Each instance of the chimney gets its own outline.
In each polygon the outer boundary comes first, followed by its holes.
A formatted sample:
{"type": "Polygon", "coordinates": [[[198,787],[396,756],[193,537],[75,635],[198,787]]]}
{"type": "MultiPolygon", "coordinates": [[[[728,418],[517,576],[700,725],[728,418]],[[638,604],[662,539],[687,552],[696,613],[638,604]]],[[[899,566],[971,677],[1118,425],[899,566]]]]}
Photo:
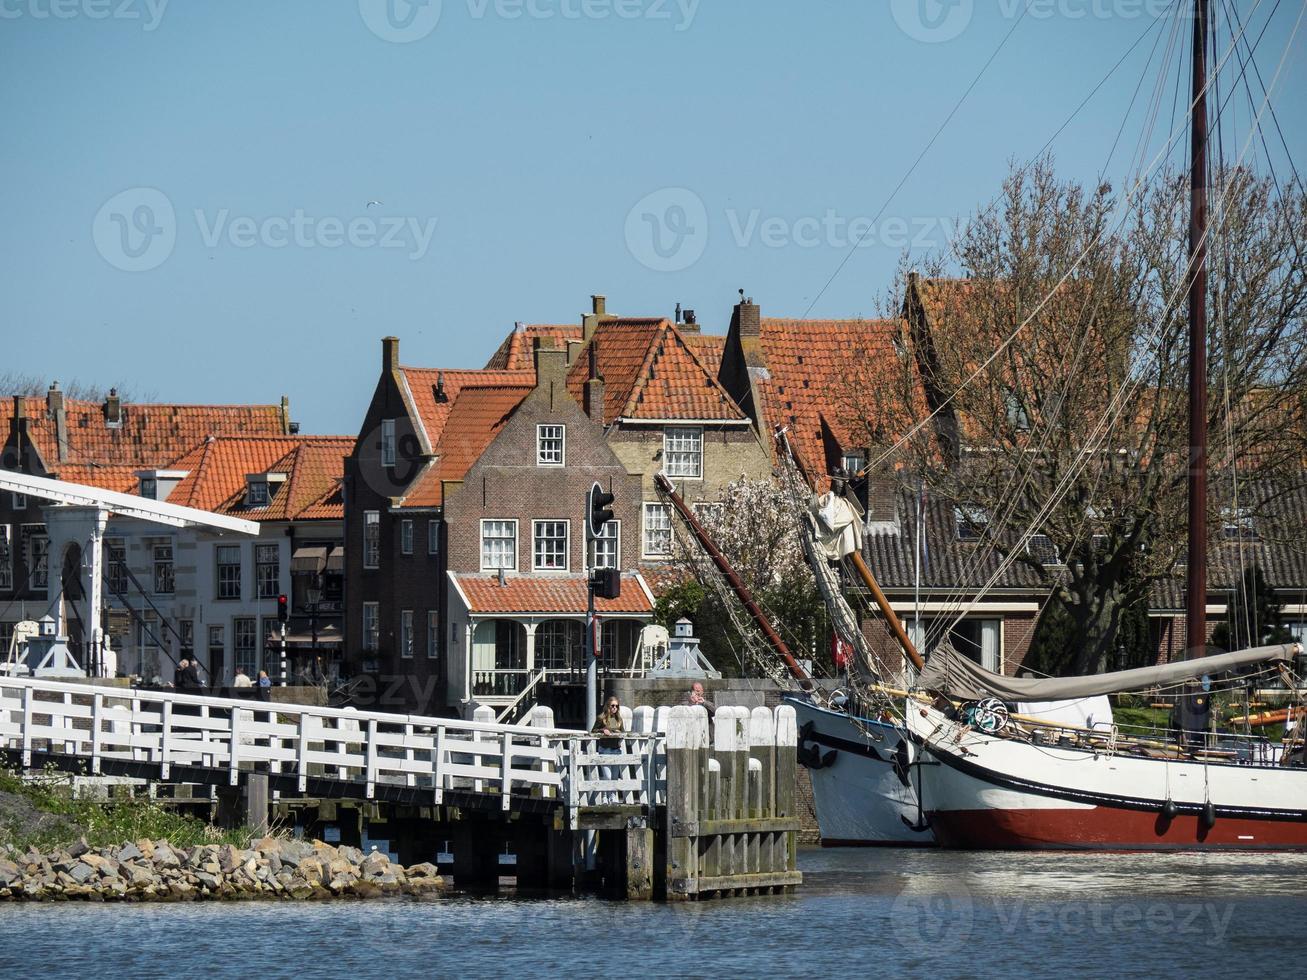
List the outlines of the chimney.
{"type": "Polygon", "coordinates": [[[294,434],[296,430],[294,429],[290,419],[290,414],[289,397],[282,394],[280,405],[280,409],[282,428],[283,434],[294,434]]]}
{"type": "Polygon", "coordinates": [[[538,338],[534,350],[537,388],[552,386],[560,389],[565,386],[567,371],[567,355],[565,351],[554,347],[551,338],[538,338]]]}
{"type": "Polygon", "coordinates": [[[589,376],[585,386],[584,397],[586,414],[601,427],[604,423],[604,380],[598,375],[597,364],[597,353],[598,341],[593,341],[589,348],[589,376]]]}
{"type": "Polygon", "coordinates": [[[596,294],[592,296],[592,313],[583,315],[582,320],[583,333],[582,338],[583,342],[589,342],[600,322],[611,317],[606,310],[606,296],[596,294]]]}
{"type": "Polygon", "coordinates": [[[700,333],[700,327],[697,321],[695,310],[688,309],[683,311],[680,329],[683,334],[696,334],[700,333]]]}
{"type": "Polygon", "coordinates": [[[567,353],[567,364],[569,368],[575,364],[581,349],[584,345],[582,341],[576,340],[569,340],[566,345],[567,353]]]}
{"type": "Polygon", "coordinates": [[[117,427],[121,425],[122,419],[122,408],[121,401],[116,388],[111,388],[106,399],[103,410],[106,424],[111,427],[117,427]]]}
{"type": "Polygon", "coordinates": [[[606,316],[606,296],[597,294],[591,296],[592,302],[592,313],[596,316],[606,316]]]}
{"type": "Polygon", "coordinates": [[[382,365],[383,372],[391,373],[399,368],[399,339],[393,336],[389,336],[382,339],[382,350],[383,354],[382,365]]]}
{"type": "Polygon", "coordinates": [[[55,422],[57,451],[59,462],[66,462],[69,456],[69,450],[67,425],[64,396],[58,386],[58,382],[54,380],[47,393],[47,409],[49,417],[55,422]]]}
{"type": "Polygon", "coordinates": [[[437,375],[437,381],[434,390],[434,396],[437,403],[442,404],[448,402],[448,395],[445,388],[444,372],[440,371],[437,375]]]}
{"type": "Polygon", "coordinates": [[[744,291],[740,290],[741,301],[736,308],[736,315],[740,337],[760,337],[760,309],[754,302],[752,297],[745,298],[744,291]]]}

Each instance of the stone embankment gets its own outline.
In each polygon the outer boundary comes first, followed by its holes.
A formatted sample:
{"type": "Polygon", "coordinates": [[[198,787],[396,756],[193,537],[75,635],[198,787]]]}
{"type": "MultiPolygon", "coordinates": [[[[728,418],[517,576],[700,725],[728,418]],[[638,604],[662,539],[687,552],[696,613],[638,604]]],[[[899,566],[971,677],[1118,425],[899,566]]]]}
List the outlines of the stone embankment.
{"type": "Polygon", "coordinates": [[[115,847],[90,848],[84,842],[49,853],[0,847],[0,900],[178,901],[236,899],[292,899],[367,898],[403,894],[428,895],[442,890],[445,884],[434,865],[422,863],[405,869],[380,852],[365,854],[357,848],[267,837],[252,843],[248,850],[229,845],[200,845],[189,848],[173,847],[165,841],[144,840],[115,847]]]}

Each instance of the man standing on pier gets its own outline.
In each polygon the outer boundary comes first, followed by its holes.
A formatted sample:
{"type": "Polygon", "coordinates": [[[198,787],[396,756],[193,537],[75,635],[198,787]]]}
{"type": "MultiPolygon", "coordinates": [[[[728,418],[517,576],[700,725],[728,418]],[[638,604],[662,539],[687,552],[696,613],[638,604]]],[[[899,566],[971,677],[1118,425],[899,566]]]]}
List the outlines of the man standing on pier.
{"type": "Polygon", "coordinates": [[[695,680],[686,696],[684,703],[691,706],[701,706],[705,708],[708,714],[710,719],[714,716],[716,708],[713,702],[706,699],[703,684],[695,680]]]}

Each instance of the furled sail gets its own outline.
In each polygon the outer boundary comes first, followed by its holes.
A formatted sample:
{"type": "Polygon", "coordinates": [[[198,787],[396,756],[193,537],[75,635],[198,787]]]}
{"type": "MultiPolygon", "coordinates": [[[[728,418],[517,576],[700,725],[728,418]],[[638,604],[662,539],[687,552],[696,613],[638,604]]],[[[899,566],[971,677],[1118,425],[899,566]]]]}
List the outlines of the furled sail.
{"type": "Polygon", "coordinates": [[[863,680],[873,680],[876,676],[870,651],[856,617],[844,598],[838,579],[829,561],[845,557],[862,546],[862,525],[860,517],[847,500],[830,493],[811,497],[801,538],[805,557],[813,572],[819,590],[838,635],[852,645],[855,654],[854,663],[863,680]]]}
{"type": "Polygon", "coordinates": [[[1054,701],[1141,690],[1153,687],[1173,685],[1188,680],[1264,663],[1279,661],[1287,663],[1302,652],[1301,645],[1295,643],[1260,647],[1155,666],[1100,674],[1058,678],[1025,678],[1004,676],[987,670],[950,647],[942,646],[935,651],[918,679],[918,685],[927,690],[942,691],[959,698],[972,699],[994,696],[1006,701],[1054,701]]]}

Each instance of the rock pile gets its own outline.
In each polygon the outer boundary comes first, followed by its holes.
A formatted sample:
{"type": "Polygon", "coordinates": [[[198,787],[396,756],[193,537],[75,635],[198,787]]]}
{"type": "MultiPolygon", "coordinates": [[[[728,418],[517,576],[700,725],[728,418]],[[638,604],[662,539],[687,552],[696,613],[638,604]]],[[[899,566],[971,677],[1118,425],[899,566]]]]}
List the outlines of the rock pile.
{"type": "Polygon", "coordinates": [[[366,854],[357,848],[266,837],[243,849],[228,845],[200,845],[189,848],[173,847],[163,840],[143,840],[116,847],[90,849],[84,842],[49,853],[0,847],[0,900],[172,901],[267,898],[297,899],[364,898],[400,894],[429,894],[443,889],[445,883],[434,866],[426,863],[405,868],[378,851],[366,854]]]}

